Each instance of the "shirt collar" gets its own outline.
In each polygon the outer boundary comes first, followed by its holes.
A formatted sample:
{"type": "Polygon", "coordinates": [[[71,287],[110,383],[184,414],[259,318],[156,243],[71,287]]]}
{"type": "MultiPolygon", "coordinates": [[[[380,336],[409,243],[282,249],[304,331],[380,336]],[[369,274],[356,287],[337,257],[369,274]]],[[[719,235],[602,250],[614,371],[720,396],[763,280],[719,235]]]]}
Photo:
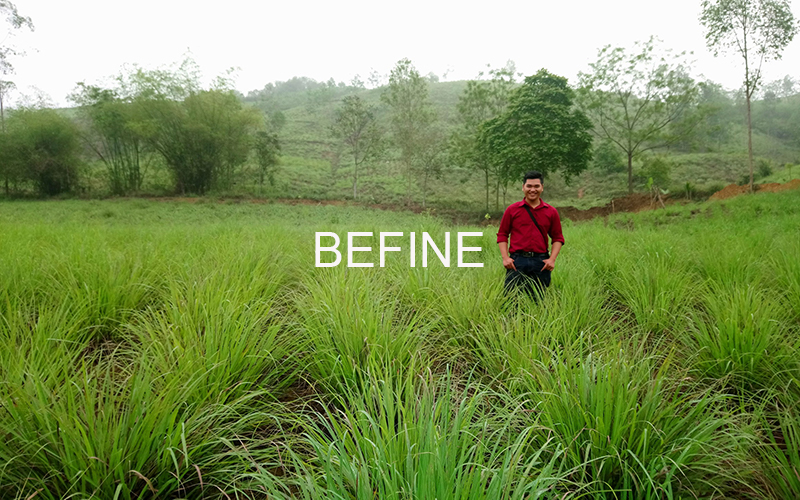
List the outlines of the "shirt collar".
{"type": "Polygon", "coordinates": [[[520,207],[523,207],[527,206],[533,210],[539,210],[543,208],[550,207],[550,205],[540,198],[540,204],[536,207],[532,207],[528,204],[526,202],[524,198],[519,202],[518,202],[520,207]]]}

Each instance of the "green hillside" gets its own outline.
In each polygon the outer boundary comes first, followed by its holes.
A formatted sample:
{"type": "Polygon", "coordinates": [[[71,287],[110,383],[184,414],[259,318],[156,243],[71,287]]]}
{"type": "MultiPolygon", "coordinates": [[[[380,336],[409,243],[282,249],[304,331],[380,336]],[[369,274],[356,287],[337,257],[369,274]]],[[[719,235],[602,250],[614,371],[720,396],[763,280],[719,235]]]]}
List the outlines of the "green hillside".
{"type": "MultiPolygon", "coordinates": [[[[345,96],[356,95],[377,108],[377,115],[383,126],[388,128],[388,111],[379,98],[383,89],[357,89],[339,87],[326,91],[322,97],[319,90],[282,94],[266,100],[249,100],[250,104],[266,110],[279,109],[287,119],[280,136],[284,156],[277,186],[270,195],[319,199],[346,199],[352,192],[351,167],[340,146],[328,132],[334,111],[345,96]],[[337,151],[340,160],[336,166],[337,151]]],[[[696,196],[708,195],[728,184],[741,182],[748,173],[744,108],[731,100],[708,119],[710,125],[698,127],[696,135],[677,147],[657,152],[665,155],[672,165],[667,188],[670,192],[684,194],[687,182],[696,196]]],[[[771,182],[777,179],[800,177],[800,167],[791,170],[785,166],[800,164],[800,115],[800,94],[775,103],[755,102],[753,106],[754,122],[753,138],[758,182],[771,182]]],[[[621,165],[615,172],[592,167],[567,185],[558,174],[547,180],[546,195],[551,201],[584,207],[606,204],[611,198],[626,195],[626,176],[621,165]]],[[[451,167],[434,183],[430,203],[435,207],[481,210],[484,193],[479,173],[451,167]]],[[[365,202],[396,203],[404,197],[404,185],[398,178],[400,171],[390,157],[370,167],[367,175],[359,180],[365,202]]],[[[452,131],[457,125],[456,105],[466,86],[466,81],[429,83],[429,96],[441,126],[452,131]]],[[[503,205],[503,193],[492,192],[491,198],[503,205]]],[[[517,198],[516,189],[511,187],[505,201],[517,198]]],[[[635,163],[636,171],[642,166],[635,163]]]]}
{"type": "MultiPolygon", "coordinates": [[[[314,200],[347,200],[352,198],[352,159],[341,141],[334,138],[331,131],[335,113],[347,96],[358,96],[372,110],[389,146],[379,159],[365,162],[360,169],[358,202],[386,205],[408,204],[408,189],[397,147],[392,144],[389,107],[380,99],[387,87],[368,89],[298,77],[285,82],[276,82],[238,97],[242,105],[257,114],[256,122],[264,120],[277,134],[281,150],[274,185],[259,184],[259,166],[253,154],[241,165],[231,170],[224,184],[212,186],[207,194],[220,197],[300,198],[314,200]]],[[[748,174],[744,104],[739,96],[708,83],[699,104],[710,111],[687,138],[669,148],[652,151],[666,160],[657,185],[675,196],[703,198],[731,183],[742,183],[748,174]]],[[[753,139],[757,182],[784,182],[800,175],[800,142],[800,98],[799,94],[780,98],[770,95],[753,102],[753,139]]],[[[546,178],[545,198],[552,203],[584,208],[607,204],[612,198],[627,195],[626,163],[618,152],[603,156],[600,142],[595,142],[595,160],[585,172],[573,178],[568,185],[558,173],[546,178]]],[[[459,167],[446,155],[441,174],[428,182],[427,208],[486,213],[483,173],[459,167]]],[[[79,167],[75,174],[80,178],[71,192],[83,196],[93,197],[110,195],[107,167],[99,160],[86,128],[89,123],[81,109],[60,109],[60,114],[82,127],[79,167]]],[[[467,81],[441,82],[427,80],[428,98],[435,115],[433,127],[449,138],[460,126],[457,105],[467,86],[467,81]]],[[[134,194],[163,196],[176,195],[176,180],[161,155],[145,151],[144,179],[134,194]]],[[[489,212],[494,213],[519,196],[517,186],[491,190],[489,212]]],[[[649,159],[645,155],[634,159],[634,186],[642,192],[650,174],[642,171],[649,159]]],[[[13,181],[5,191],[24,196],[34,194],[34,185],[13,181]]],[[[421,205],[421,192],[415,191],[410,195],[412,205],[421,205]]]]}

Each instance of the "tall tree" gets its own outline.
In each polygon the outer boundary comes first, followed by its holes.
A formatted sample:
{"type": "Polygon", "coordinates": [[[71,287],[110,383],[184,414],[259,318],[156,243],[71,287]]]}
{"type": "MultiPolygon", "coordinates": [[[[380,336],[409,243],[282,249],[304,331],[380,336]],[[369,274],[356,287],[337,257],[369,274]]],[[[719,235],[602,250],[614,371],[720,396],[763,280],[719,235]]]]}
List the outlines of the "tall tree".
{"type": "Polygon", "coordinates": [[[4,80],[0,80],[0,132],[5,132],[5,102],[7,101],[7,97],[10,92],[16,88],[15,82],[4,80]]]}
{"type": "Polygon", "coordinates": [[[391,108],[391,123],[394,142],[400,150],[400,157],[406,180],[406,203],[410,204],[414,175],[414,167],[421,150],[421,144],[435,118],[435,112],[428,99],[428,84],[427,79],[421,76],[409,59],[401,59],[391,71],[388,85],[380,98],[391,108]]]}
{"type": "Polygon", "coordinates": [[[80,82],[69,98],[79,106],[88,123],[87,132],[84,136],[84,140],[106,166],[111,192],[116,195],[122,195],[140,190],[144,179],[148,156],[145,151],[144,137],[139,132],[137,122],[141,119],[134,104],[119,98],[115,90],[102,88],[80,82]]]}
{"type": "Polygon", "coordinates": [[[798,32],[798,22],[794,19],[788,0],[703,0],[700,22],[705,29],[706,44],[716,57],[722,51],[734,50],[743,58],[745,69],[744,82],[747,114],[748,134],[748,157],[750,172],[750,191],[753,191],[754,171],[752,136],[751,99],[760,81],[763,62],[772,59],[779,59],[783,50],[798,32]]]}
{"type": "Polygon", "coordinates": [[[429,128],[426,134],[422,136],[418,145],[418,152],[415,159],[414,169],[417,179],[418,186],[420,187],[422,196],[422,208],[426,208],[427,195],[430,187],[430,179],[440,177],[446,160],[446,141],[444,133],[436,126],[429,128]]]}
{"type": "MultiPolygon", "coordinates": [[[[0,31],[0,43],[5,44],[8,39],[13,35],[13,30],[27,28],[32,31],[34,27],[30,17],[21,16],[13,3],[7,0],[0,0],[0,16],[5,17],[8,27],[4,37],[0,31]]],[[[0,76],[5,75],[12,74],[14,70],[10,58],[21,53],[11,45],[0,45],[0,76]]]]}
{"type": "Polygon", "coordinates": [[[689,66],[682,54],[672,57],[668,55],[658,56],[653,37],[646,42],[637,44],[633,53],[628,53],[625,49],[606,46],[599,50],[597,62],[590,64],[590,73],[579,73],[578,102],[582,109],[592,120],[595,126],[593,130],[598,137],[616,144],[627,157],[628,191],[633,193],[633,159],[647,150],[665,147],[679,141],[692,132],[693,127],[702,117],[697,113],[693,113],[699,89],[689,74],[689,66]]]}
{"type": "Polygon", "coordinates": [[[80,143],[77,127],[71,120],[51,109],[24,108],[15,110],[9,118],[7,131],[0,139],[0,164],[4,165],[15,181],[31,181],[40,195],[49,196],[71,191],[76,185],[78,174],[80,143]]]}
{"type": "MultiPolygon", "coordinates": [[[[0,45],[0,133],[5,133],[5,105],[8,92],[14,88],[14,83],[5,79],[6,76],[15,73],[10,58],[21,53],[11,45],[0,45]]],[[[32,31],[34,27],[30,17],[21,16],[13,3],[7,0],[0,0],[0,16],[4,16],[9,28],[0,31],[0,43],[5,44],[8,39],[13,35],[13,30],[27,28],[32,31]],[[1,33],[5,30],[5,34],[1,33]]],[[[9,195],[9,175],[4,174],[5,194],[9,195]]],[[[0,164],[0,169],[4,172],[9,172],[11,167],[5,168],[0,164]]]]}
{"type": "Polygon", "coordinates": [[[281,148],[277,133],[273,130],[261,130],[256,132],[254,140],[254,149],[259,169],[259,184],[262,195],[263,193],[263,185],[266,177],[271,187],[275,187],[275,175],[279,161],[279,156],[281,148]]]}
{"type": "Polygon", "coordinates": [[[330,130],[332,136],[342,141],[353,160],[353,200],[357,199],[358,193],[359,166],[377,157],[381,151],[381,133],[376,121],[374,107],[366,105],[360,97],[353,95],[344,98],[340,107],[334,111],[333,123],[330,130]]]}
{"type": "Polygon", "coordinates": [[[506,182],[519,179],[525,170],[538,170],[545,175],[558,170],[567,180],[586,169],[592,156],[591,152],[592,138],[589,131],[593,125],[583,112],[573,108],[573,90],[567,85],[567,79],[550,73],[543,69],[532,76],[526,77],[523,84],[512,92],[506,112],[484,123],[480,137],[481,145],[488,157],[498,165],[506,182]]]}
{"type": "Polygon", "coordinates": [[[459,127],[452,135],[450,141],[450,156],[456,165],[482,172],[484,179],[486,211],[489,209],[490,180],[493,180],[499,197],[499,172],[494,169],[495,165],[483,154],[479,144],[478,137],[483,123],[501,114],[506,108],[510,93],[515,85],[515,66],[510,60],[504,68],[489,70],[490,79],[469,80],[457,104],[459,127]]]}

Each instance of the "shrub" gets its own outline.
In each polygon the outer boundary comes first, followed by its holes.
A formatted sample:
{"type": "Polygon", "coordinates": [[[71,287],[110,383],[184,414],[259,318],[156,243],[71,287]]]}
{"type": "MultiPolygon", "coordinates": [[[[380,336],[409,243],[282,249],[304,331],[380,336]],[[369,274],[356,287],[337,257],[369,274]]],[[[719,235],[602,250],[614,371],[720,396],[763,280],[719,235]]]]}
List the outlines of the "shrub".
{"type": "Polygon", "coordinates": [[[40,195],[52,196],[71,191],[76,185],[78,173],[79,136],[76,125],[67,118],[50,109],[22,109],[14,112],[8,120],[8,130],[0,150],[0,162],[3,166],[6,182],[10,179],[16,181],[30,180],[40,195]]]}

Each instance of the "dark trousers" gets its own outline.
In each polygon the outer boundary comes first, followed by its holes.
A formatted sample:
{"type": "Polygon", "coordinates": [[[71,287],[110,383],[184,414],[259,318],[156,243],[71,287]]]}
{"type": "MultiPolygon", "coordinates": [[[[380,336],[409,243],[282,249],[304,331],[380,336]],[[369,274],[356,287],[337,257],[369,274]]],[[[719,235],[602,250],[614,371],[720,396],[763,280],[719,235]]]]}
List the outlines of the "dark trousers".
{"type": "Polygon", "coordinates": [[[551,271],[541,270],[544,266],[543,258],[512,255],[516,269],[516,271],[507,269],[504,286],[506,293],[518,290],[526,293],[536,298],[541,295],[550,284],[551,280],[551,271]]]}

